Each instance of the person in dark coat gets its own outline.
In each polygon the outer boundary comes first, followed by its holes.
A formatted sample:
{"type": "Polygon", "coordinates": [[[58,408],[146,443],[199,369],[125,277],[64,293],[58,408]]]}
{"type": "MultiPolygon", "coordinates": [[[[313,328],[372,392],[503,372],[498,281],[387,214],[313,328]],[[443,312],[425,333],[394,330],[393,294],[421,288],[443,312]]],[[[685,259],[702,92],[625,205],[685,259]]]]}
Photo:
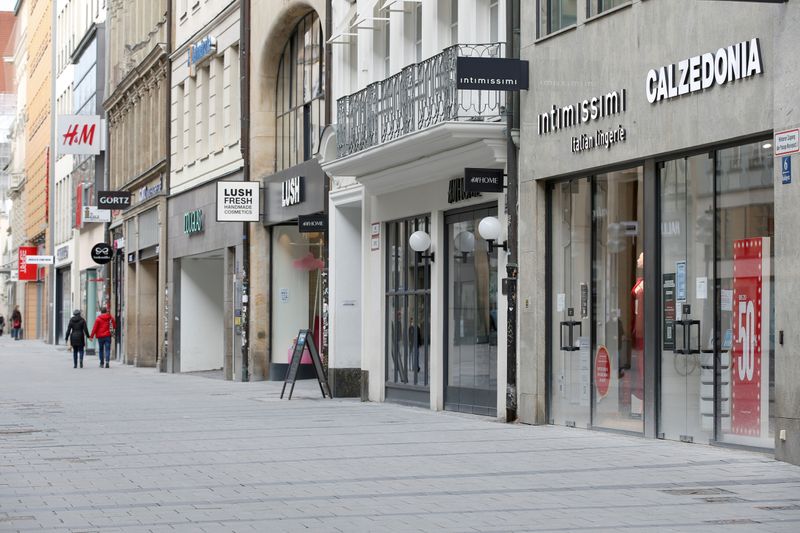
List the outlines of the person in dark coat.
{"type": "Polygon", "coordinates": [[[83,369],[83,361],[86,338],[89,337],[89,333],[86,321],[82,318],[80,310],[75,310],[72,317],[69,322],[67,329],[65,339],[71,344],[73,351],[74,368],[78,367],[78,362],[83,369]]]}
{"type": "Polygon", "coordinates": [[[11,319],[11,331],[12,337],[16,340],[21,340],[22,315],[19,310],[19,306],[17,304],[12,312],[11,319]]]}
{"type": "Polygon", "coordinates": [[[0,337],[1,335],[2,337],[5,326],[5,320],[2,314],[0,314],[0,337]]]}

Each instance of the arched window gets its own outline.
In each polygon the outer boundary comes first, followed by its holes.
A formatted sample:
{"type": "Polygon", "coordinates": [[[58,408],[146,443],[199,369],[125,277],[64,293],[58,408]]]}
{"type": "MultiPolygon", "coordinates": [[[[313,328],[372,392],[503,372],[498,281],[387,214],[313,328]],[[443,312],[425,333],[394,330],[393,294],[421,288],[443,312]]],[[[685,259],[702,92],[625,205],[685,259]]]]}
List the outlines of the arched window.
{"type": "Polygon", "coordinates": [[[325,107],[324,95],[325,71],[322,27],[317,13],[311,12],[300,20],[286,43],[279,63],[276,96],[276,171],[280,171],[308,160],[318,151],[320,135],[324,125],[325,107]]]}

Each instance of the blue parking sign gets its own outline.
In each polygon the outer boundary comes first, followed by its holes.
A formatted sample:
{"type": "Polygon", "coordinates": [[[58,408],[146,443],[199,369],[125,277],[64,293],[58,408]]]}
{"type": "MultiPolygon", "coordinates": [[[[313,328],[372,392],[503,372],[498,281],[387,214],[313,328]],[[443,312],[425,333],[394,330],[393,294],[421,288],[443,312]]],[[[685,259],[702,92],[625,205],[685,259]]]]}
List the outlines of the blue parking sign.
{"type": "Polygon", "coordinates": [[[782,183],[787,184],[791,183],[791,156],[782,156],[782,165],[781,167],[782,171],[782,183]]]}

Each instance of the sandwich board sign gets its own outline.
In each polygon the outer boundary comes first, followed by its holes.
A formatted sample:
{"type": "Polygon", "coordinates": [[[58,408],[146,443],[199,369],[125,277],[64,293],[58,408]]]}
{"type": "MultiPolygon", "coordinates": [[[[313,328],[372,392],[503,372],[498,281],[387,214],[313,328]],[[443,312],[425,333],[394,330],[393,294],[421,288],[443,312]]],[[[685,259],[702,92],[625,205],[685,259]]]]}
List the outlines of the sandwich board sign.
{"type": "Polygon", "coordinates": [[[326,375],[320,357],[313,340],[313,335],[309,329],[300,330],[294,345],[290,362],[286,375],[280,398],[282,399],[287,385],[291,383],[288,399],[291,399],[302,357],[307,346],[310,353],[323,398],[327,397],[332,398],[326,375]]]}

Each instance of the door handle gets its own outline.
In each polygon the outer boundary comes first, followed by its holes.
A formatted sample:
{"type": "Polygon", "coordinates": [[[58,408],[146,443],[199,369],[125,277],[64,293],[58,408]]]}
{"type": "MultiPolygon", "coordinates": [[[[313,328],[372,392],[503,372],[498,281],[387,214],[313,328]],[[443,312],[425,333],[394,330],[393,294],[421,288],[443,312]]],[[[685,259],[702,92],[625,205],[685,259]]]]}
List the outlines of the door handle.
{"type": "Polygon", "coordinates": [[[574,346],[576,339],[574,335],[574,328],[578,326],[578,337],[582,336],[582,323],[579,321],[569,320],[560,322],[560,349],[563,351],[578,351],[579,347],[574,346]],[[565,329],[567,333],[566,338],[567,342],[565,345],[565,329]]]}
{"type": "Polygon", "coordinates": [[[701,353],[700,344],[700,326],[701,324],[699,320],[683,319],[685,320],[675,321],[674,323],[676,327],[676,341],[678,337],[677,327],[681,327],[681,336],[683,340],[682,347],[678,349],[677,344],[672,353],[679,354],[697,354],[701,353]],[[696,326],[697,328],[697,347],[693,348],[691,345],[692,329],[696,326]]]}

